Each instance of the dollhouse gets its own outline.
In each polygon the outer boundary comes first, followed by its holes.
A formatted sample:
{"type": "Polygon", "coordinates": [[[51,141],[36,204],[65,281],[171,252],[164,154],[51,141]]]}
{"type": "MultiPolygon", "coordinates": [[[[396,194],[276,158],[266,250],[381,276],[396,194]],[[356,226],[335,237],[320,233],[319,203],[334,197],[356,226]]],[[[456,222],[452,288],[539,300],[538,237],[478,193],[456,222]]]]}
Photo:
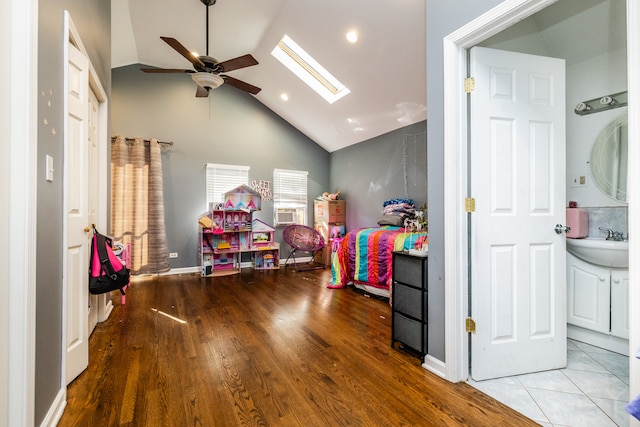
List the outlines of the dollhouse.
{"type": "Polygon", "coordinates": [[[200,237],[199,242],[201,258],[202,276],[216,276],[240,273],[242,253],[251,253],[251,264],[255,270],[279,269],[279,243],[274,241],[274,228],[258,219],[252,219],[253,212],[261,209],[261,199],[259,193],[244,184],[226,193],[222,204],[213,207],[203,215],[211,221],[199,219],[200,237]]]}
{"type": "Polygon", "coordinates": [[[258,219],[252,220],[251,243],[251,247],[253,251],[253,268],[257,270],[279,269],[279,243],[274,241],[274,236],[275,228],[258,219]]]}

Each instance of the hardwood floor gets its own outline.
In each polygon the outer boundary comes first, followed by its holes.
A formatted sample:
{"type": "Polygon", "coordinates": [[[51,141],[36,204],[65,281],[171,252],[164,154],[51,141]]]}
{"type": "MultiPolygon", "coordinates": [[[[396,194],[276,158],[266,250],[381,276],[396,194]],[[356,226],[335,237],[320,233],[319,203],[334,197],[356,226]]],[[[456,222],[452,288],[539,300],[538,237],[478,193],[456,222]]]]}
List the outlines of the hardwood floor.
{"type": "Polygon", "coordinates": [[[329,269],[309,272],[278,271],[258,272],[248,270],[239,275],[213,278],[202,278],[196,275],[168,276],[138,280],[129,288],[126,305],[120,306],[119,293],[112,293],[115,308],[107,321],[97,326],[89,341],[89,368],[68,386],[67,405],[58,426],[459,426],[533,426],[537,424],[464,383],[452,384],[421,368],[419,359],[390,346],[391,311],[387,301],[365,296],[352,289],[331,290],[325,287],[331,276],[329,269]]]}

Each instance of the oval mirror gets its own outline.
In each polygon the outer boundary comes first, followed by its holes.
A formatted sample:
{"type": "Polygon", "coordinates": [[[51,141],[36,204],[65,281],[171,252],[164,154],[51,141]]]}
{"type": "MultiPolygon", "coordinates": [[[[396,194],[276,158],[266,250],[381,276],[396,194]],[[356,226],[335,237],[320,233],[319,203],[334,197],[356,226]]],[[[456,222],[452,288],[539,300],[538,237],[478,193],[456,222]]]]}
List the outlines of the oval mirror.
{"type": "Polygon", "coordinates": [[[628,136],[628,120],[626,112],[625,114],[612,121],[600,134],[596,140],[592,149],[590,159],[590,163],[592,178],[598,188],[608,196],[620,202],[628,202],[627,189],[627,158],[628,136]]]}

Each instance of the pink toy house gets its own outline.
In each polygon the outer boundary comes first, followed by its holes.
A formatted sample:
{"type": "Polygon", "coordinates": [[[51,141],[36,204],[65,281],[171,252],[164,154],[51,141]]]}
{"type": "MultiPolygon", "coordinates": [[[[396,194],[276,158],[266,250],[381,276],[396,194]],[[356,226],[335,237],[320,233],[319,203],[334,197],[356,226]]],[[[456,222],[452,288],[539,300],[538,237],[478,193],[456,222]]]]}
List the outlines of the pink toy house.
{"type": "Polygon", "coordinates": [[[225,193],[224,210],[243,210],[252,211],[261,209],[261,198],[258,192],[246,185],[241,185],[225,193]]]}
{"type": "Polygon", "coordinates": [[[251,245],[255,247],[273,246],[274,242],[274,236],[275,228],[258,219],[253,219],[252,223],[251,232],[251,245]]]}

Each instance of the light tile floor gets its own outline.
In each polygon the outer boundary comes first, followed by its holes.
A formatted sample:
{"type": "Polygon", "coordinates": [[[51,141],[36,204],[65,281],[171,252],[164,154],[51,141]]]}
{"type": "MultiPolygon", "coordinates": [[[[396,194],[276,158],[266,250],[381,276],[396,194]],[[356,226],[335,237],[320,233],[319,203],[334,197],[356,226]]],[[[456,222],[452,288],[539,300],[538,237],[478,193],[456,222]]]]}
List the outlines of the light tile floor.
{"type": "Polygon", "coordinates": [[[482,391],[544,426],[552,427],[587,427],[630,426],[630,417],[624,406],[629,402],[629,361],[628,357],[573,340],[568,340],[568,357],[567,368],[563,369],[477,382],[469,379],[469,384],[482,391]]]}

